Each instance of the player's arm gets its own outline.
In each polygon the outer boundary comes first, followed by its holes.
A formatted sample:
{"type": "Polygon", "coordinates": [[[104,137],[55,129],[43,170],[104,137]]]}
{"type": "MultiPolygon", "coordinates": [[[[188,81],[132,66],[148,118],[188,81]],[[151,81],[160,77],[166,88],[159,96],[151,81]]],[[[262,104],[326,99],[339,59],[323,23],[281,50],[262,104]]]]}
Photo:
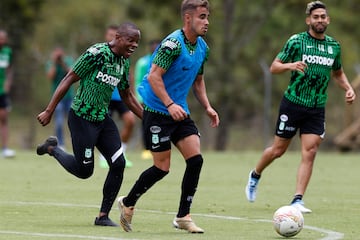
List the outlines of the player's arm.
{"type": "Polygon", "coordinates": [[[341,88],[345,90],[345,99],[346,103],[351,104],[352,104],[356,97],[355,91],[354,90],[349,82],[347,77],[342,68],[339,69],[332,72],[332,76],[337,83],[341,88]]]}
{"type": "Polygon", "coordinates": [[[205,109],[207,114],[211,120],[211,125],[212,127],[216,127],[218,126],[220,121],[217,113],[212,107],[209,101],[207,96],[205,83],[203,75],[201,74],[202,75],[197,75],[196,79],[193,84],[193,91],[195,96],[199,102],[204,108],[205,109]]]}
{"type": "Polygon", "coordinates": [[[6,69],[5,71],[6,77],[4,85],[4,89],[7,94],[8,92],[9,94],[10,90],[13,80],[13,66],[11,62],[10,64],[6,69]]]}
{"type": "Polygon", "coordinates": [[[62,80],[59,84],[54,93],[46,109],[37,116],[38,121],[44,126],[48,124],[50,122],[53,112],[54,112],[57,105],[64,96],[73,83],[74,83],[80,80],[80,78],[76,73],[71,70],[67,73],[67,74],[62,80]]]}
{"type": "Polygon", "coordinates": [[[275,58],[270,67],[270,72],[274,74],[277,74],[282,73],[286,71],[298,71],[304,73],[307,66],[305,62],[299,61],[287,63],[282,62],[279,58],[275,58]]]}
{"type": "Polygon", "coordinates": [[[168,39],[162,43],[157,52],[152,63],[148,78],[149,83],[154,93],[162,102],[166,106],[171,117],[176,121],[180,121],[186,118],[187,114],[182,107],[175,102],[169,95],[167,91],[163,80],[163,76],[170,67],[173,62],[180,55],[181,51],[181,44],[175,39],[168,39]]]}
{"type": "Polygon", "coordinates": [[[142,119],[143,113],[143,109],[142,105],[138,102],[133,92],[130,88],[126,88],[126,89],[119,91],[119,93],[121,96],[121,98],[133,113],[139,117],[141,119],[142,119]]]}

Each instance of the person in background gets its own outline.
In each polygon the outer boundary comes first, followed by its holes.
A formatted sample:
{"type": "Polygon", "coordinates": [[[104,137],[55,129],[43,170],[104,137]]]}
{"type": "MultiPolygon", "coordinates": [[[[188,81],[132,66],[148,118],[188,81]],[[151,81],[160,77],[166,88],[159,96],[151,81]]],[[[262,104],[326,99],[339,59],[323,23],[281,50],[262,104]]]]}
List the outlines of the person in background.
{"type": "Polygon", "coordinates": [[[271,64],[270,71],[274,74],[284,73],[290,71],[291,75],[289,84],[285,92],[279,108],[279,113],[275,133],[274,140],[271,146],[265,149],[260,159],[253,170],[249,174],[248,182],[245,188],[246,197],[251,202],[255,202],[257,189],[260,177],[265,169],[276,159],[282,156],[286,151],[292,139],[299,129],[301,144],[301,160],[297,173],[295,193],[290,204],[305,214],[312,212],[309,208],[306,208],[302,199],[304,195],[312,174],[314,162],[319,146],[323,140],[325,135],[325,106],[328,98],[327,91],[328,84],[332,76],[338,84],[345,92],[345,102],[350,105],[355,99],[356,95],[343,70],[341,59],[341,51],[340,44],[333,38],[325,34],[330,19],[325,4],[320,1],[314,1],[307,4],[305,23],[309,26],[307,31],[296,34],[289,38],[286,44],[271,64]]]}
{"type": "Polygon", "coordinates": [[[71,134],[73,155],[66,152],[58,146],[57,137],[51,136],[36,148],[37,155],[48,154],[56,159],[66,171],[80,179],[86,179],[92,176],[94,169],[94,148],[96,147],[105,158],[109,166],[109,170],[104,183],[102,192],[103,196],[99,214],[95,219],[94,224],[100,226],[119,226],[109,218],[109,213],[121,187],[125,165],[125,161],[118,128],[113,120],[108,114],[108,110],[112,92],[116,89],[120,92],[123,100],[127,105],[138,117],[142,119],[143,108],[129,87],[129,75],[130,63],[129,58],[137,48],[140,40],[140,29],[130,21],[119,25],[114,39],[107,43],[98,43],[91,46],[78,58],[71,69],[59,84],[45,110],[38,114],[37,119],[43,127],[49,124],[56,107],[69,89],[72,84],[79,82],[79,86],[76,92],[68,117],[68,125],[71,134]]]}
{"type": "Polygon", "coordinates": [[[6,158],[10,158],[15,156],[15,151],[8,148],[9,136],[8,116],[11,109],[9,94],[11,86],[13,79],[13,63],[12,65],[13,57],[13,53],[11,48],[8,44],[8,35],[6,31],[0,28],[0,129],[2,149],[2,156],[6,158]]]}
{"type": "MultiPolygon", "coordinates": [[[[126,150],[129,142],[133,134],[136,119],[134,115],[122,100],[119,93],[116,89],[113,91],[109,107],[109,113],[113,118],[116,112],[120,117],[123,122],[123,125],[120,133],[122,144],[123,150],[125,155],[126,163],[126,167],[132,167],[133,163],[126,158],[126,150]]],[[[109,25],[106,30],[105,35],[105,42],[111,42],[115,36],[117,29],[117,25],[109,25]]],[[[106,161],[102,155],[100,155],[100,159],[99,163],[101,167],[105,168],[108,167],[106,161]]],[[[130,78],[132,77],[130,74],[130,78]]]]}
{"type": "MultiPolygon", "coordinates": [[[[149,53],[143,56],[136,61],[134,73],[134,82],[135,94],[137,98],[140,103],[144,103],[143,102],[142,98],[138,91],[138,87],[139,87],[145,75],[148,71],[151,65],[151,56],[161,41],[159,40],[154,39],[149,42],[149,53]]],[[[145,149],[144,149],[142,153],[142,159],[151,159],[151,154],[149,150],[145,149]]]]}
{"type": "MultiPolygon", "coordinates": [[[[51,85],[52,93],[54,93],[56,89],[60,82],[70,69],[71,65],[73,64],[73,60],[70,56],[66,56],[62,47],[56,47],[52,52],[51,56],[51,60],[46,63],[46,72],[47,78],[51,81],[51,85]]],[[[58,140],[59,147],[65,148],[64,131],[64,126],[66,122],[68,112],[69,112],[74,94],[73,86],[72,85],[68,91],[56,107],[54,114],[55,134],[57,136],[58,140]]]]}
{"type": "Polygon", "coordinates": [[[207,96],[204,75],[204,65],[208,57],[209,49],[203,37],[207,33],[209,22],[209,2],[205,0],[184,0],[181,5],[181,14],[183,22],[183,27],[173,32],[165,38],[153,56],[152,64],[148,74],[142,82],[139,92],[143,99],[144,108],[143,117],[143,131],[146,148],[151,151],[153,158],[153,166],[143,171],[131,189],[127,196],[119,196],[118,201],[118,206],[120,210],[120,224],[126,232],[132,231],[131,223],[135,205],[141,196],[155,184],[168,174],[170,169],[171,150],[172,144],[180,151],[185,161],[186,166],[181,186],[181,193],[178,211],[173,221],[173,226],[179,229],[183,229],[192,233],[204,233],[203,229],[197,226],[190,215],[190,209],[198,184],[203,163],[203,159],[200,148],[200,135],[194,122],[190,117],[190,112],[187,102],[187,97],[191,88],[210,120],[210,127],[218,127],[220,119],[217,113],[212,107],[207,96]]]}

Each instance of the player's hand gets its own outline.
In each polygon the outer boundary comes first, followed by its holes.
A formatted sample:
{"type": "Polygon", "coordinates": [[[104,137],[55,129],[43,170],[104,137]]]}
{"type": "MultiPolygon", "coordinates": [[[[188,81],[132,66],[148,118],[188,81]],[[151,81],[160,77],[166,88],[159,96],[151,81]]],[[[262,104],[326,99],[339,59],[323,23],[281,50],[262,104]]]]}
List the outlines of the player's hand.
{"type": "Polygon", "coordinates": [[[220,122],[220,120],[218,114],[212,107],[208,107],[206,110],[206,112],[209,117],[211,121],[210,126],[214,128],[214,127],[218,127],[218,126],[220,122]]]}
{"type": "Polygon", "coordinates": [[[44,110],[46,111],[41,112],[37,117],[37,119],[42,126],[46,126],[50,122],[52,114],[48,111],[44,110]]]}
{"type": "Polygon", "coordinates": [[[176,121],[181,121],[188,117],[188,115],[183,108],[179,105],[175,103],[168,107],[168,111],[173,119],[176,121]]]}
{"type": "Polygon", "coordinates": [[[347,90],[345,94],[345,100],[347,104],[352,104],[356,97],[356,95],[353,89],[351,88],[347,90]]]}
{"type": "Polygon", "coordinates": [[[307,66],[307,64],[301,61],[296,61],[298,62],[291,63],[291,69],[292,71],[296,71],[300,72],[304,74],[306,70],[307,66]]]}

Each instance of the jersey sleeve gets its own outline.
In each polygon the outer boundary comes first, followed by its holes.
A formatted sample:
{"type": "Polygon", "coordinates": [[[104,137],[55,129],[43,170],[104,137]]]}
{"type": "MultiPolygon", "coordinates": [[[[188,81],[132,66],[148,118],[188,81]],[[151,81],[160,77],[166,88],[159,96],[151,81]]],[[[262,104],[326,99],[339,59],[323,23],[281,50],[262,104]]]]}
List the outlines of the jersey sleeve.
{"type": "Polygon", "coordinates": [[[169,38],[162,42],[156,53],[152,62],[154,64],[166,70],[168,70],[176,58],[180,55],[181,51],[181,45],[179,41],[177,39],[173,38],[169,38]]]}
{"type": "Polygon", "coordinates": [[[81,78],[85,77],[88,72],[92,71],[95,65],[99,65],[103,62],[101,59],[103,55],[99,53],[101,53],[101,52],[96,46],[92,46],[75,61],[77,62],[75,62],[72,70],[81,78]]]}
{"type": "Polygon", "coordinates": [[[341,67],[342,69],[341,53],[341,48],[339,44],[338,46],[338,53],[334,60],[334,65],[333,63],[332,70],[334,70],[335,71],[340,69],[341,67]]]}
{"type": "Polygon", "coordinates": [[[300,50],[301,44],[297,37],[297,35],[293,35],[295,36],[290,37],[286,43],[283,47],[281,51],[278,53],[277,58],[281,60],[283,63],[293,62],[301,59],[295,59],[295,56],[297,56],[297,52],[300,50]]]}

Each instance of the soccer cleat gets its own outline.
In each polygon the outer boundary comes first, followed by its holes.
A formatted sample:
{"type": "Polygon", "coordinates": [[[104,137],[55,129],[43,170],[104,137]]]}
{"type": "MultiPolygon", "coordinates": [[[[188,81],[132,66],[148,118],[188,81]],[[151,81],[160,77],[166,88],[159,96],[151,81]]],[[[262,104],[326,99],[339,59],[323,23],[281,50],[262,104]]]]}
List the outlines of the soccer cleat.
{"type": "Polygon", "coordinates": [[[106,215],[105,216],[97,217],[95,218],[94,225],[101,226],[107,226],[118,227],[119,225],[115,223],[106,215]]]}
{"type": "Polygon", "coordinates": [[[11,149],[5,148],[4,148],[2,152],[2,156],[5,158],[11,158],[15,156],[15,151],[11,149]]]}
{"type": "Polygon", "coordinates": [[[249,174],[248,182],[245,188],[245,190],[246,196],[249,202],[254,202],[256,198],[257,184],[258,186],[259,179],[255,178],[252,177],[252,170],[249,174]]]}
{"type": "Polygon", "coordinates": [[[292,206],[299,210],[300,212],[305,213],[311,213],[312,211],[312,210],[307,208],[304,206],[304,202],[301,200],[296,200],[295,202],[290,205],[292,206]]]}
{"type": "Polygon", "coordinates": [[[184,217],[180,218],[175,217],[173,221],[173,226],[178,229],[182,229],[187,231],[190,233],[204,233],[204,230],[197,226],[196,225],[192,220],[190,214],[189,214],[184,217]]]}
{"type": "Polygon", "coordinates": [[[132,217],[134,213],[134,208],[133,206],[129,207],[126,207],[123,203],[124,196],[118,198],[118,207],[120,211],[120,224],[124,231],[128,232],[132,231],[131,225],[132,217]]]}
{"type": "Polygon", "coordinates": [[[40,155],[45,155],[43,154],[47,153],[50,155],[50,154],[48,150],[48,149],[50,146],[54,147],[58,145],[58,142],[57,137],[53,136],[50,136],[50,137],[46,139],[46,141],[42,144],[38,145],[37,150],[37,154],[40,155]]]}

